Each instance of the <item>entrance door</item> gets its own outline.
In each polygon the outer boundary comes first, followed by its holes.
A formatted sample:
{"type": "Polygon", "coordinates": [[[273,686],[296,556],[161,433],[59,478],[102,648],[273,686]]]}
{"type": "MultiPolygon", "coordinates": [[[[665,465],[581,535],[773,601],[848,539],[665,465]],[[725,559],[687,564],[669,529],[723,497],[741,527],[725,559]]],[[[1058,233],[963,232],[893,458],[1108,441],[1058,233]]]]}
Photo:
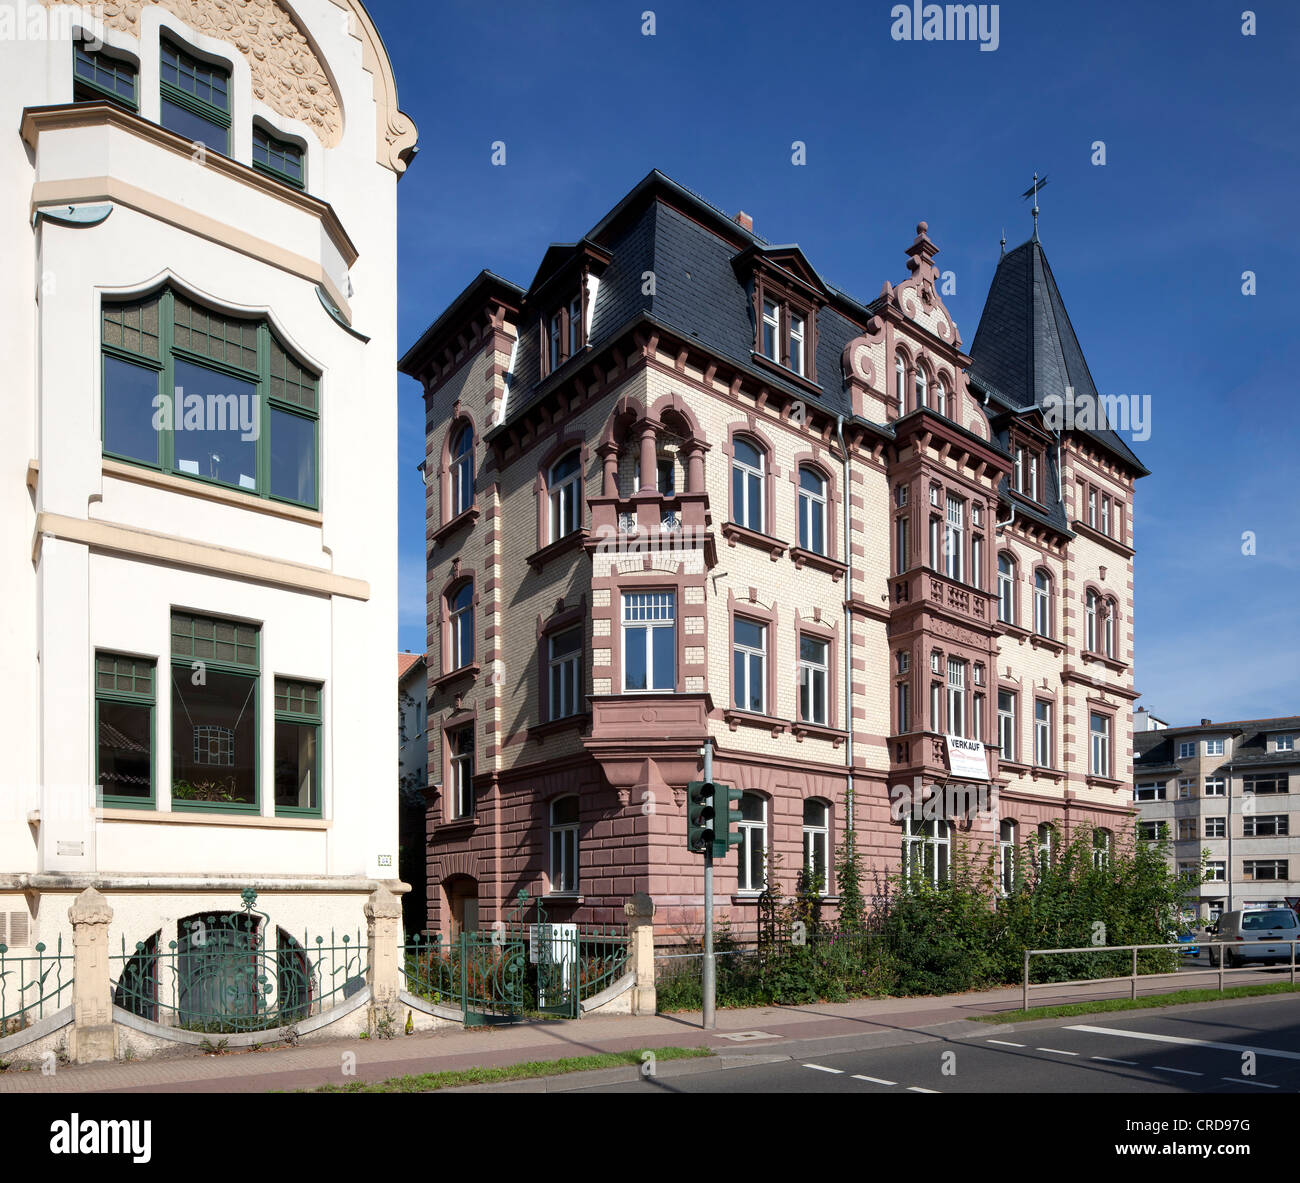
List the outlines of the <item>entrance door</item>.
{"type": "Polygon", "coordinates": [[[451,934],[454,941],[462,932],[469,933],[478,931],[478,885],[476,880],[468,877],[457,877],[448,885],[447,892],[451,909],[451,934]]]}

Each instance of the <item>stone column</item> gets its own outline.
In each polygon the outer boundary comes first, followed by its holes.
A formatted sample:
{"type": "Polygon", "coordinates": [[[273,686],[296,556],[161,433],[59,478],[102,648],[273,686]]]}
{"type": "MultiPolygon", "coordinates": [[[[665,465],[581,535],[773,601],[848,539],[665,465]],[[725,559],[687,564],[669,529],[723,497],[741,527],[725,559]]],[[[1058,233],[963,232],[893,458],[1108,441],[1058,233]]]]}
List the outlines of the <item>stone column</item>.
{"type": "Polygon", "coordinates": [[[377,1019],[386,1013],[395,1019],[398,1013],[397,998],[400,984],[399,949],[402,911],[399,899],[386,887],[381,885],[374,890],[363,908],[367,923],[368,961],[368,983],[371,989],[370,1027],[373,1032],[377,1019]]]}
{"type": "Polygon", "coordinates": [[[602,496],[617,497],[619,493],[618,482],[618,446],[612,443],[601,445],[600,451],[603,467],[603,477],[602,496]]]}
{"type": "Polygon", "coordinates": [[[640,442],[640,472],[639,491],[643,493],[657,491],[657,433],[653,426],[647,425],[643,427],[640,442]]]}
{"type": "Polygon", "coordinates": [[[628,936],[629,948],[628,969],[637,975],[632,991],[632,1015],[655,1015],[657,1002],[655,979],[653,918],[656,906],[647,893],[637,892],[624,905],[628,921],[628,936]]]}
{"type": "Polygon", "coordinates": [[[704,466],[704,449],[698,441],[692,440],[687,445],[687,492],[696,493],[705,491],[704,466]]]}
{"type": "Polygon", "coordinates": [[[74,979],[73,990],[74,1024],[69,1054],[77,1064],[113,1060],[116,1054],[115,1031],[112,1018],[109,961],[109,927],[113,913],[105,898],[94,887],[88,887],[77,897],[68,913],[73,929],[74,959],[74,979]]]}

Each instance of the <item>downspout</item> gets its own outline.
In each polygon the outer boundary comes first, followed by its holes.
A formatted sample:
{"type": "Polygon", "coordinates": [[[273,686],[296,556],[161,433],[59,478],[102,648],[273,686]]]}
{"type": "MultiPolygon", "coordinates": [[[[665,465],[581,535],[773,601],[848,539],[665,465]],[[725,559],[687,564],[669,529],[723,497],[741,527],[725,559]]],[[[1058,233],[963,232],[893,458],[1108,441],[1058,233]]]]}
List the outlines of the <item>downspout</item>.
{"type": "Polygon", "coordinates": [[[847,769],[846,817],[848,830],[854,829],[854,725],[852,709],[852,669],[853,645],[851,600],[852,594],[851,506],[850,461],[842,430],[844,418],[842,414],[837,417],[836,430],[842,454],[843,472],[843,508],[844,551],[846,566],[846,597],[844,607],[845,636],[844,641],[844,690],[847,737],[846,751],[847,769]]]}

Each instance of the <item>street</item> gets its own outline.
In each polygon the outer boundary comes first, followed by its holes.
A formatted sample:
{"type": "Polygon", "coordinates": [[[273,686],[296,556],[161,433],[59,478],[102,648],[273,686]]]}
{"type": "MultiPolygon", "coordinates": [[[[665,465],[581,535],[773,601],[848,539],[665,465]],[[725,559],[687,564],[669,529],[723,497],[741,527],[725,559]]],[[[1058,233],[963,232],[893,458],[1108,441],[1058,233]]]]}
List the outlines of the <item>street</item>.
{"type": "Polygon", "coordinates": [[[725,1067],[705,1071],[700,1064],[681,1074],[663,1069],[641,1079],[593,1086],[589,1091],[615,1092],[1012,1093],[1040,1092],[1215,1093],[1232,1094],[1294,1092],[1300,1085],[1300,1000],[1288,998],[1215,1005],[1174,1013],[1150,1010],[1133,1013],[1103,1014],[993,1028],[988,1035],[928,1039],[907,1045],[873,1049],[837,1050],[834,1041],[823,1041],[814,1054],[799,1054],[807,1043],[782,1048],[778,1040],[766,1045],[750,1067],[733,1058],[725,1067]]]}

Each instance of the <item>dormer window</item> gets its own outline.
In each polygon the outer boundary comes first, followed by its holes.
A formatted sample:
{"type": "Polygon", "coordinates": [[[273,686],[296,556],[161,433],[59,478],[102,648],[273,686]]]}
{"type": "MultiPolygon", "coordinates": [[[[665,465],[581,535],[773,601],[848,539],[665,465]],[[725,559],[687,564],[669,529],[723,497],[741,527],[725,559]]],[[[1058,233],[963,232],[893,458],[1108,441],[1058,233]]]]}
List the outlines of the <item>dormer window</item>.
{"type": "Polygon", "coordinates": [[[572,298],[565,306],[555,311],[546,322],[548,373],[552,373],[581,350],[585,343],[582,297],[580,293],[572,298]]]}
{"type": "Polygon", "coordinates": [[[253,167],[258,171],[300,189],[304,188],[303,150],[301,146],[290,141],[278,138],[260,124],[255,124],[253,130],[253,167]]]}
{"type": "MultiPolygon", "coordinates": [[[[759,305],[761,311],[758,328],[757,353],[768,360],[804,378],[814,379],[815,359],[815,326],[813,320],[814,312],[809,305],[786,297],[784,291],[774,295],[770,290],[762,292],[759,305]]],[[[767,280],[760,280],[760,287],[765,287],[767,280]]]]}
{"type": "Polygon", "coordinates": [[[138,109],[138,71],[134,62],[100,51],[90,51],[80,40],[74,44],[74,77],[73,100],[79,102],[111,101],[132,111],[138,109]]]}
{"type": "Polygon", "coordinates": [[[230,77],[229,70],[202,60],[167,39],[161,41],[161,92],[160,121],[163,127],[224,155],[228,155],[231,120],[229,87],[230,77]]]}
{"type": "Polygon", "coordinates": [[[1040,476],[1041,456],[1037,451],[1033,451],[1021,444],[1014,444],[1013,449],[1014,462],[1013,469],[1013,484],[1016,491],[1025,495],[1035,501],[1041,501],[1040,490],[1040,476]]]}
{"type": "Polygon", "coordinates": [[[779,362],[780,358],[778,348],[780,329],[780,307],[774,301],[764,300],[763,308],[762,353],[771,360],[779,362]]]}

